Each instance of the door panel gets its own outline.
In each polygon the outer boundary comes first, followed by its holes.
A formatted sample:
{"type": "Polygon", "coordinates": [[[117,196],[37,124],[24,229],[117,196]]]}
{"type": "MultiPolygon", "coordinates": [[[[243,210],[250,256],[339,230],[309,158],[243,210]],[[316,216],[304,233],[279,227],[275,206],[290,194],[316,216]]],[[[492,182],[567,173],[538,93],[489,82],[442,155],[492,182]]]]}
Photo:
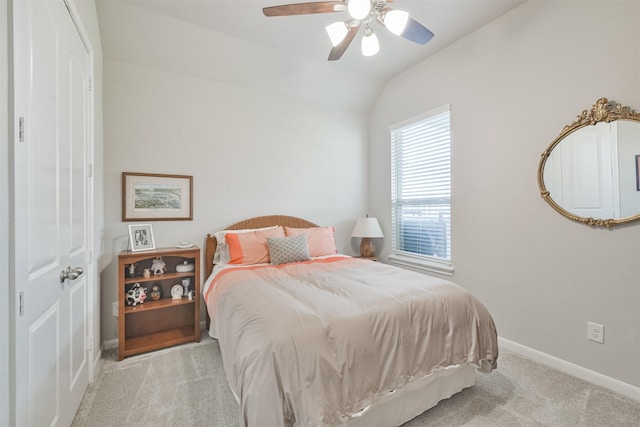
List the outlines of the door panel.
{"type": "Polygon", "coordinates": [[[30,374],[29,379],[29,388],[31,392],[31,400],[28,404],[28,426],[48,426],[55,425],[59,417],[60,386],[59,382],[60,362],[57,356],[59,339],[59,304],[54,304],[29,326],[29,346],[30,352],[28,356],[30,374]]]}
{"type": "Polygon", "coordinates": [[[69,304],[70,324],[71,328],[70,333],[70,343],[69,362],[70,374],[69,381],[71,391],[76,387],[78,381],[82,381],[82,377],[88,364],[87,353],[85,350],[85,342],[87,335],[87,325],[84,321],[87,316],[87,303],[88,299],[87,294],[87,280],[83,278],[79,278],[73,285],[69,294],[69,304]]]}
{"type": "Polygon", "coordinates": [[[28,225],[25,231],[28,235],[29,250],[23,254],[29,255],[29,270],[33,279],[60,267],[59,262],[58,232],[59,216],[58,208],[59,198],[58,182],[55,178],[58,174],[58,152],[59,148],[57,114],[50,114],[56,111],[59,88],[57,72],[52,72],[60,59],[58,31],[56,27],[55,11],[41,5],[29,4],[30,16],[28,27],[33,39],[29,46],[33,61],[29,69],[31,76],[31,91],[38,94],[38,100],[32,98],[28,106],[31,111],[32,120],[37,121],[38,126],[29,127],[31,137],[27,152],[27,165],[20,165],[28,171],[26,178],[28,202],[26,213],[28,225]]]}
{"type": "Polygon", "coordinates": [[[70,248],[71,252],[85,251],[88,240],[86,188],[86,184],[88,173],[86,169],[87,163],[87,136],[85,123],[87,123],[86,112],[88,109],[86,84],[89,80],[85,73],[86,64],[81,63],[81,57],[73,56],[70,62],[70,121],[71,125],[70,178],[69,182],[70,194],[70,248]]]}
{"type": "Polygon", "coordinates": [[[74,281],[67,281],[69,296],[63,300],[67,303],[62,306],[67,315],[62,318],[68,323],[69,344],[63,351],[65,363],[69,368],[67,377],[63,383],[67,387],[62,412],[73,418],[88,384],[89,372],[89,363],[86,342],[88,334],[88,299],[89,221],[88,211],[89,203],[88,183],[89,177],[89,145],[88,92],[89,82],[88,71],[89,57],[82,41],[68,13],[66,14],[69,40],[67,44],[67,63],[64,77],[68,83],[67,108],[64,112],[65,122],[69,125],[66,162],[68,184],[65,193],[68,201],[67,222],[66,231],[68,235],[64,252],[67,265],[73,268],[80,267],[86,272],[74,281]]]}

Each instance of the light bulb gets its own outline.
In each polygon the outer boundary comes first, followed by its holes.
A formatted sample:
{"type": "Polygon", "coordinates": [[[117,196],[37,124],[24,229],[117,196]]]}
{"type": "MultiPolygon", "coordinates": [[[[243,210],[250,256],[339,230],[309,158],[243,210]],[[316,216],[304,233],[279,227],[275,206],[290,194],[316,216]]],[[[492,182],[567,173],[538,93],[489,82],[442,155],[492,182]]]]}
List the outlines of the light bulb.
{"type": "Polygon", "coordinates": [[[409,15],[407,12],[399,10],[392,10],[385,13],[384,18],[384,24],[387,29],[391,32],[396,35],[401,35],[405,29],[408,21],[409,15]]]}
{"type": "Polygon", "coordinates": [[[372,56],[378,53],[379,49],[379,43],[377,37],[368,26],[365,30],[364,35],[362,39],[362,46],[361,44],[362,51],[363,56],[372,56]]]}
{"type": "Polygon", "coordinates": [[[347,25],[343,22],[336,22],[324,28],[325,29],[330,39],[332,44],[334,47],[341,43],[344,39],[348,32],[347,25]]]}
{"type": "Polygon", "coordinates": [[[349,0],[347,7],[349,13],[353,19],[360,20],[368,16],[371,10],[371,0],[349,0]]]}

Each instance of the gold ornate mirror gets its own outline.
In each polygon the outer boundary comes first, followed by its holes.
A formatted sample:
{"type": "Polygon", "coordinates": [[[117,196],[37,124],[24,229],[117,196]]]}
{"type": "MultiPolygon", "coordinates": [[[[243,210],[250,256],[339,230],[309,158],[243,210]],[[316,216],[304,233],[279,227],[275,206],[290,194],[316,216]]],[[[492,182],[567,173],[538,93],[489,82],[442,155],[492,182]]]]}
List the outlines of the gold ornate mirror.
{"type": "Polygon", "coordinates": [[[568,218],[593,226],[608,227],[633,221],[640,220],[640,114],[630,108],[600,97],[590,110],[584,110],[573,123],[567,125],[542,155],[538,170],[538,182],[542,198],[558,212],[568,218]]]}

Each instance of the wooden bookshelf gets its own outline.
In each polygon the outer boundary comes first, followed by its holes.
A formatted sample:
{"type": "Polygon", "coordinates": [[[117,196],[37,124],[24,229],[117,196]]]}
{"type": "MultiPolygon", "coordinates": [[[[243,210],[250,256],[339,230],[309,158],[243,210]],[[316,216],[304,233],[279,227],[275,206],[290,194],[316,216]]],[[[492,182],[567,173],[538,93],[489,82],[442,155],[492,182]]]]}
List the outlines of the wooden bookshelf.
{"type": "Polygon", "coordinates": [[[125,251],[119,254],[118,260],[119,276],[119,313],[118,320],[119,342],[119,360],[132,355],[193,341],[200,342],[200,249],[196,246],[187,249],[165,248],[141,252],[131,252],[125,251]],[[127,306],[127,292],[137,283],[146,288],[146,298],[143,303],[127,306]],[[183,296],[178,299],[172,298],[171,289],[176,285],[182,285],[183,279],[189,279],[189,287],[192,297],[183,296]],[[143,275],[145,269],[150,269],[154,259],[159,257],[167,264],[163,273],[147,277],[143,275]],[[155,301],[151,299],[151,288],[155,285],[161,289],[161,297],[155,301]],[[193,265],[193,270],[185,272],[177,272],[175,268],[185,263],[193,265]],[[132,277],[128,273],[130,264],[136,264],[135,273],[132,277]]]}

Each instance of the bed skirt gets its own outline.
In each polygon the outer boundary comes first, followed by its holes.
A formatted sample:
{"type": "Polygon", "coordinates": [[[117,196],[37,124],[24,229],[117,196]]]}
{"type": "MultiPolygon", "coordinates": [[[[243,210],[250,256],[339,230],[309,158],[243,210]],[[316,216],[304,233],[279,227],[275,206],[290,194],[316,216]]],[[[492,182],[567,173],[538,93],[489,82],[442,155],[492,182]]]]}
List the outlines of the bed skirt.
{"type": "Polygon", "coordinates": [[[412,419],[433,407],[442,400],[448,398],[464,389],[475,385],[476,367],[469,364],[464,364],[438,370],[418,380],[414,380],[401,389],[382,397],[358,416],[351,419],[342,426],[357,427],[381,427],[398,426],[412,419]]]}

